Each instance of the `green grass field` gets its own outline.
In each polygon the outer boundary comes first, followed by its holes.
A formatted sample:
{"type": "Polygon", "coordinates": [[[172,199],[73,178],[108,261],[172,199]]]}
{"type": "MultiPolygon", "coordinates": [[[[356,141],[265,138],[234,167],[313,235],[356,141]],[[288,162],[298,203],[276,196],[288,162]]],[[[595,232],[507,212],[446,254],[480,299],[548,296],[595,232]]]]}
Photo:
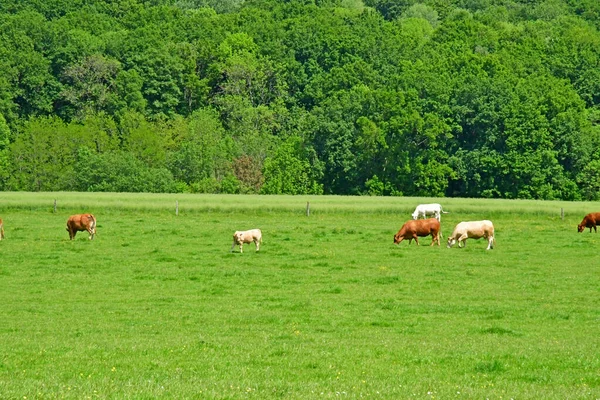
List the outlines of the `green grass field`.
{"type": "Polygon", "coordinates": [[[585,212],[600,211],[600,203],[582,203],[457,199],[113,194],[73,193],[0,193],[0,215],[5,221],[6,240],[0,242],[0,399],[86,398],[136,399],[339,398],[440,399],[600,399],[600,234],[575,231],[585,212]],[[442,216],[442,228],[445,239],[460,220],[491,219],[496,227],[496,249],[486,252],[486,242],[469,240],[465,249],[428,246],[432,239],[423,237],[420,247],[406,242],[394,247],[392,238],[419,202],[439,201],[449,213],[442,216]],[[92,211],[98,219],[98,235],[93,242],[83,232],[70,242],[64,225],[69,214],[92,211]],[[254,244],[244,246],[244,253],[230,252],[232,231],[260,227],[264,237],[260,253],[254,253],[254,244]],[[179,202],[179,216],[175,216],[175,201],[179,202]],[[311,216],[304,215],[309,200],[311,216]]]}

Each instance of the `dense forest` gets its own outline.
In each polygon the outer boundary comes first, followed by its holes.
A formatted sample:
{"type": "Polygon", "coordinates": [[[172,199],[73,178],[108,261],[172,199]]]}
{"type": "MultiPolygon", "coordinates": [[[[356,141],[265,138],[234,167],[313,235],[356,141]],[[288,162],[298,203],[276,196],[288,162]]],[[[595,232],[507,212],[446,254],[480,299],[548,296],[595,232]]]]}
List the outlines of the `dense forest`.
{"type": "Polygon", "coordinates": [[[600,200],[600,0],[1,0],[0,5],[0,191],[96,191],[380,195],[600,200]]]}

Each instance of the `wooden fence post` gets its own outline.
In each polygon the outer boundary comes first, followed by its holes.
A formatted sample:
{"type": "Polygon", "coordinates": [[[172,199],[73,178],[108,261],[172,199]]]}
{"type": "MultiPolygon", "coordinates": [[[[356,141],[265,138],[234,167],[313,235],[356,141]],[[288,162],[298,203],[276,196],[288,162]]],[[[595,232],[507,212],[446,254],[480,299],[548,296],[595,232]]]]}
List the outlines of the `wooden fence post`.
{"type": "Polygon", "coordinates": [[[309,202],[307,202],[306,211],[306,215],[307,217],[310,216],[310,206],[309,202]]]}
{"type": "Polygon", "coordinates": [[[54,199],[54,203],[53,212],[56,213],[57,211],[57,201],[58,200],[54,199]]]}
{"type": "Polygon", "coordinates": [[[564,220],[564,208],[561,207],[561,220],[564,220]]]}
{"type": "Polygon", "coordinates": [[[176,200],[176,216],[178,216],[179,211],[178,200],[176,200]]]}

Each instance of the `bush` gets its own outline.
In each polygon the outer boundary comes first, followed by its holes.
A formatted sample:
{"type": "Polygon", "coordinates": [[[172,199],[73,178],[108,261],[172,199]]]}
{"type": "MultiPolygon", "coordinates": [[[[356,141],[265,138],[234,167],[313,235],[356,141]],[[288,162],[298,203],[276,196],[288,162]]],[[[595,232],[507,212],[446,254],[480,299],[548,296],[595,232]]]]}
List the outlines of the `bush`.
{"type": "Polygon", "coordinates": [[[153,168],[149,167],[130,153],[118,151],[97,154],[86,147],[82,147],[78,153],[75,171],[76,189],[81,191],[100,192],[144,192],[163,193],[176,192],[178,188],[171,173],[166,168],[153,168]]]}

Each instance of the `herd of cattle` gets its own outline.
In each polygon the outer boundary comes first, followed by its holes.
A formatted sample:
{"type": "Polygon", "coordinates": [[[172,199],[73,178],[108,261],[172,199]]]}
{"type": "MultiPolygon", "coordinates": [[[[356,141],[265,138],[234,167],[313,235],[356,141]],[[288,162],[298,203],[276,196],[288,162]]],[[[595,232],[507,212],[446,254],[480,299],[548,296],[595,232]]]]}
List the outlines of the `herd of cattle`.
{"type": "MultiPolygon", "coordinates": [[[[398,244],[406,239],[411,243],[413,238],[418,246],[418,237],[432,236],[432,247],[436,242],[440,247],[441,228],[440,230],[441,214],[448,212],[443,211],[440,204],[435,203],[431,204],[424,204],[418,205],[412,215],[413,219],[406,222],[394,237],[394,244],[398,244]],[[425,218],[421,221],[421,217],[425,218]],[[430,216],[434,218],[427,218],[430,216]]],[[[487,250],[493,249],[495,243],[493,222],[487,220],[475,221],[461,222],[456,225],[451,235],[447,241],[447,247],[451,248],[454,244],[458,243],[458,247],[464,247],[468,238],[476,239],[485,238],[488,243],[487,250]]],[[[585,228],[589,228],[591,234],[592,228],[597,232],[597,225],[600,224],[600,213],[589,213],[584,217],[582,221],[578,226],[578,232],[583,232],[585,228]]]]}
{"type": "MultiPolygon", "coordinates": [[[[440,226],[441,218],[441,214],[446,213],[440,204],[434,203],[432,204],[422,204],[418,205],[412,215],[413,219],[406,222],[394,237],[394,244],[398,244],[405,240],[409,240],[409,245],[414,240],[418,246],[418,237],[432,236],[432,247],[436,242],[440,247],[441,230],[440,226]]],[[[467,238],[478,239],[483,238],[488,241],[488,245],[487,250],[493,249],[495,243],[494,234],[494,227],[492,222],[488,220],[475,221],[461,222],[456,225],[451,235],[447,241],[448,249],[458,242],[458,247],[465,247],[467,238]]]]}
{"type": "MultiPolygon", "coordinates": [[[[440,227],[441,215],[447,213],[440,204],[435,203],[418,205],[412,215],[413,219],[406,222],[394,237],[394,244],[398,244],[405,240],[409,240],[409,244],[414,240],[418,246],[418,237],[432,236],[431,247],[436,243],[440,246],[441,231],[440,227]]],[[[466,247],[466,239],[486,239],[488,243],[487,250],[493,249],[495,243],[493,222],[487,220],[460,222],[455,227],[451,235],[447,240],[447,247],[450,248],[458,242],[458,247],[466,247]]],[[[90,240],[94,239],[96,232],[96,218],[91,214],[77,214],[68,217],[66,230],[68,231],[70,240],[75,239],[76,233],[80,231],[88,231],[90,240]]],[[[241,254],[243,251],[243,244],[255,243],[255,251],[259,251],[262,240],[262,233],[259,228],[245,231],[235,231],[233,235],[233,243],[230,251],[234,251],[236,244],[240,249],[241,254]]],[[[596,226],[600,224],[600,213],[588,213],[578,226],[578,232],[582,232],[588,227],[591,233],[592,229],[597,232],[596,226]]],[[[3,221],[0,217],[0,240],[5,238],[3,221]]]]}

